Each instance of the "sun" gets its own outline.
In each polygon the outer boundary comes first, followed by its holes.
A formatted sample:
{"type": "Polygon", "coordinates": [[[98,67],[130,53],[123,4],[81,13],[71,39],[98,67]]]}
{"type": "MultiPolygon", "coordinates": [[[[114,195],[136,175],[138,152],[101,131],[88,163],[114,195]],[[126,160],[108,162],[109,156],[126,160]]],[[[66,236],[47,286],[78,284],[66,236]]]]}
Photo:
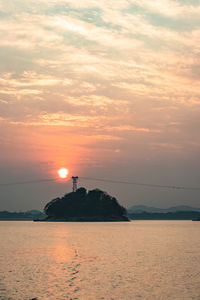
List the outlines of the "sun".
{"type": "Polygon", "coordinates": [[[62,179],[66,178],[69,173],[69,170],[66,168],[62,168],[57,171],[57,172],[60,178],[64,178],[62,179]]]}

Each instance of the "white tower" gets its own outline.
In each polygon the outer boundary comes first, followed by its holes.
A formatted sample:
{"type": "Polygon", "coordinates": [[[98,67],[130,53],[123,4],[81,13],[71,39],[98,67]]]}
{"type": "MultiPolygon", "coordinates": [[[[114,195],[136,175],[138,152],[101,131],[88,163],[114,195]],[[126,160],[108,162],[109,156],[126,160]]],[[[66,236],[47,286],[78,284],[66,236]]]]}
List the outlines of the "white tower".
{"type": "Polygon", "coordinates": [[[75,192],[76,192],[77,188],[77,182],[79,177],[77,176],[72,176],[73,184],[73,186],[72,191],[75,192]]]}

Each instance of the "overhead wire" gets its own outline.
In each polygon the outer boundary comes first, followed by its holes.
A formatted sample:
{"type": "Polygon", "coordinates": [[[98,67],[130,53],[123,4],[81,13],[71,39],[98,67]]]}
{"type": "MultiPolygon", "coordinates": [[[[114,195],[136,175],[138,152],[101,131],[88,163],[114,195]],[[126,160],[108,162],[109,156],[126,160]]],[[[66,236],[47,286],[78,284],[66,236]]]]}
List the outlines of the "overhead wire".
{"type": "Polygon", "coordinates": [[[22,181],[17,182],[1,183],[0,182],[0,186],[5,186],[20,185],[29,184],[36,183],[49,182],[47,181],[51,182],[49,181],[56,181],[53,179],[40,179],[36,180],[22,181]]]}
{"type": "MultiPolygon", "coordinates": [[[[141,186],[147,187],[162,188],[172,189],[181,190],[189,190],[200,191],[200,187],[183,186],[169,185],[164,185],[138,182],[120,181],[108,179],[99,178],[91,177],[79,177],[80,180],[86,180],[103,182],[108,183],[119,184],[123,184],[141,186]]],[[[1,183],[0,182],[0,187],[7,186],[22,185],[26,184],[30,184],[46,182],[62,182],[54,179],[39,179],[37,180],[32,180],[15,182],[1,183]]],[[[68,180],[64,182],[66,183],[68,180]]]]}
{"type": "Polygon", "coordinates": [[[184,186],[166,185],[155,184],[145,183],[137,182],[119,181],[107,179],[94,178],[84,177],[80,177],[80,179],[90,180],[106,182],[110,183],[123,184],[133,185],[142,186],[150,187],[163,188],[176,189],[181,190],[179,189],[190,190],[200,190],[200,187],[192,187],[184,186]]]}

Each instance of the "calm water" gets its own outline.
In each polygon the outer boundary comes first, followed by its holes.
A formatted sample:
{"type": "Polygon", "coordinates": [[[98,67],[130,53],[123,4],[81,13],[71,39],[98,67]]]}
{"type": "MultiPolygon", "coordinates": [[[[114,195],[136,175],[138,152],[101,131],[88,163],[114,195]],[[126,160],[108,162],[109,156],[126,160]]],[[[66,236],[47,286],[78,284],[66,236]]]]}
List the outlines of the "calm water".
{"type": "Polygon", "coordinates": [[[200,222],[182,221],[136,221],[128,223],[45,223],[23,222],[9,222],[1,221],[0,226],[0,263],[1,267],[0,294],[0,299],[25,300],[34,298],[46,300],[86,299],[90,300],[101,299],[149,299],[200,299],[200,222]]]}

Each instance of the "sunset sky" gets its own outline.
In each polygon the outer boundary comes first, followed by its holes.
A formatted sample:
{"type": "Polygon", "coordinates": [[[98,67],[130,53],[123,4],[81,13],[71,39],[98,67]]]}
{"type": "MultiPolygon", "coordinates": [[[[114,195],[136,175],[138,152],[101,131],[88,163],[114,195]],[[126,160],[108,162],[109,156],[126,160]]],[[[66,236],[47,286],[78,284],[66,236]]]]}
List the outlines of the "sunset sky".
{"type": "MultiPolygon", "coordinates": [[[[200,15],[200,2],[196,0],[109,0],[36,0],[0,0],[0,66],[1,70],[0,87],[0,183],[53,178],[57,179],[57,170],[62,167],[68,167],[70,176],[105,178],[113,180],[144,182],[163,185],[200,186],[200,15]]],[[[79,185],[89,188],[99,187],[117,198],[121,204],[127,207],[140,204],[164,207],[183,205],[200,206],[200,191],[181,191],[80,180],[79,185]]],[[[54,182],[0,187],[0,209],[17,210],[42,209],[46,202],[71,190],[71,181],[67,182],[54,182]]]]}

